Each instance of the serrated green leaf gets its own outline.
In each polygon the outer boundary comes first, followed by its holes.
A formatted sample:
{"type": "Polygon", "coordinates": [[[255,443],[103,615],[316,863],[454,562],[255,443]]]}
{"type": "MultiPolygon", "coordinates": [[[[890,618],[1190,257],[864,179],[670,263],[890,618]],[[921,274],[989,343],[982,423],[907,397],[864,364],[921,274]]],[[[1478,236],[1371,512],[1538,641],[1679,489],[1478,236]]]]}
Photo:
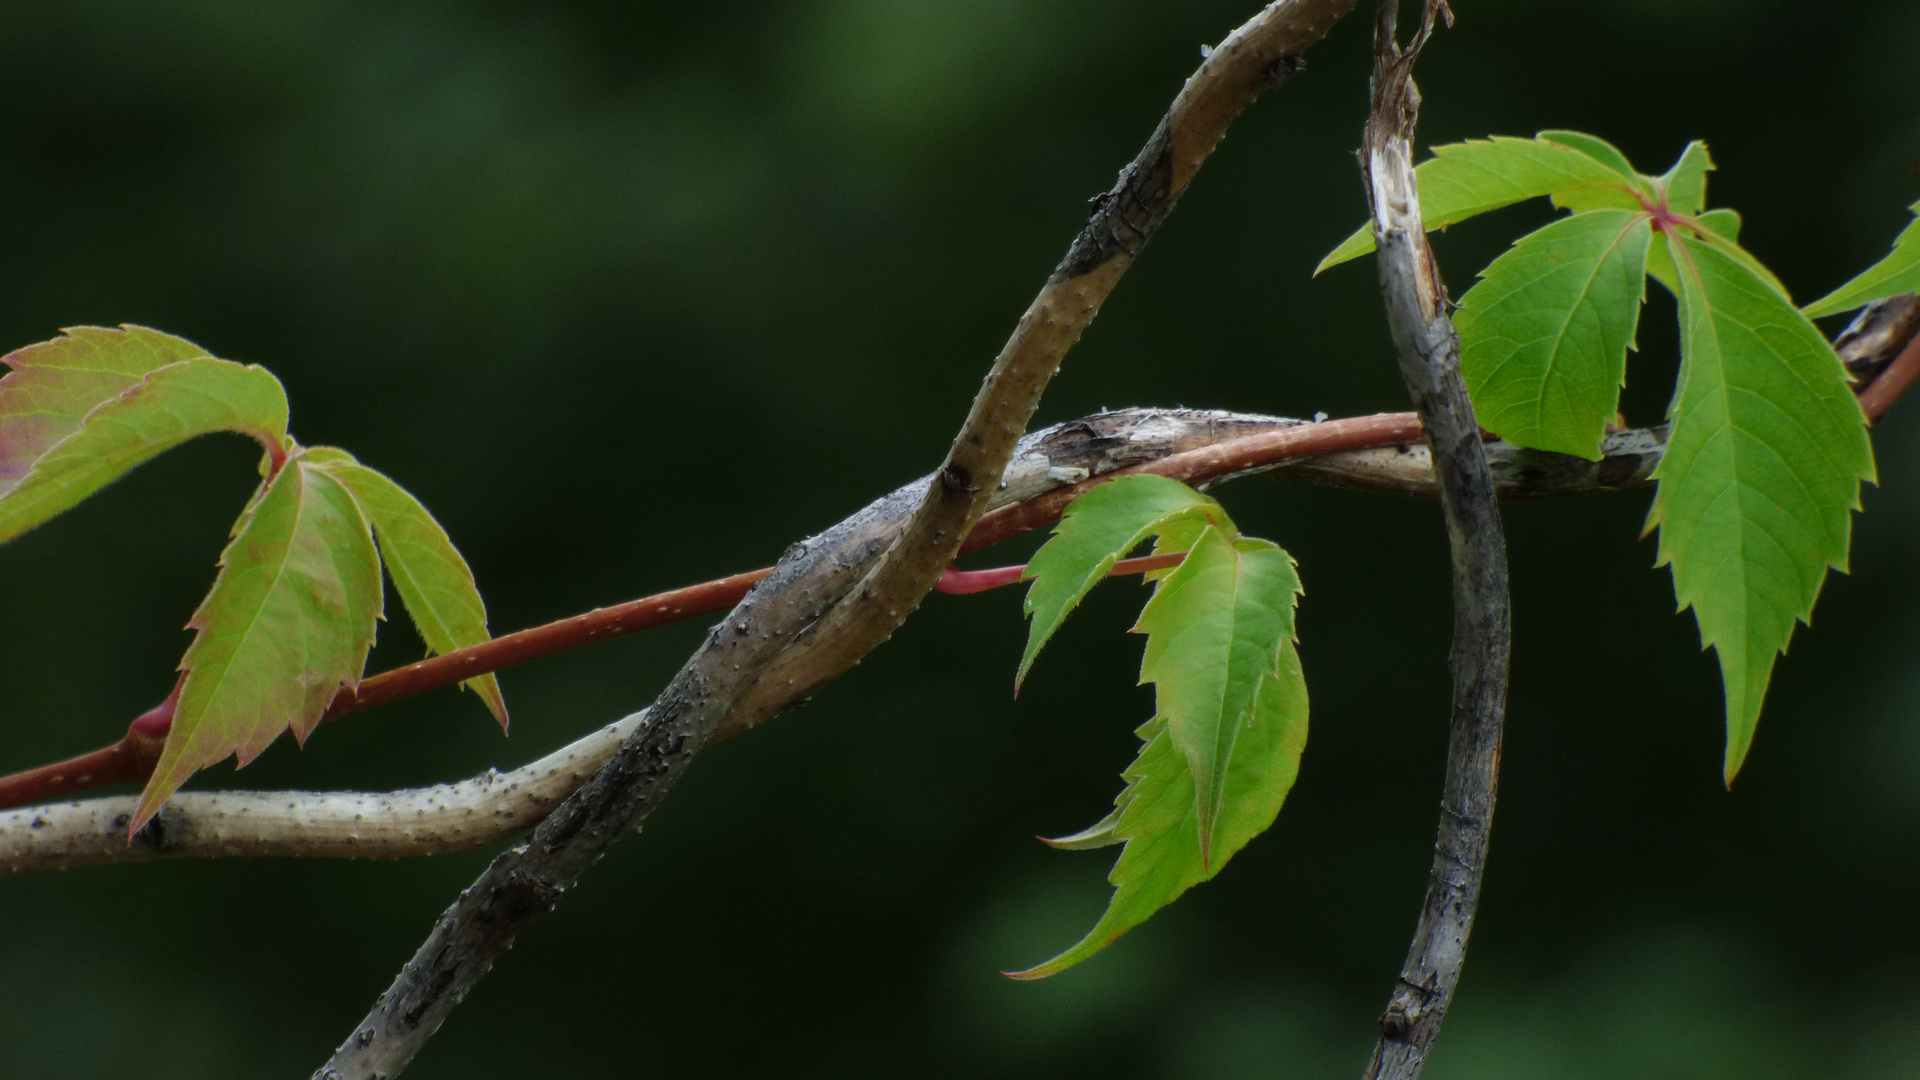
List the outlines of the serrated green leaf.
{"type": "Polygon", "coordinates": [[[1644,180],[1621,151],[1606,140],[1586,133],[1563,129],[1550,129],[1538,132],[1536,138],[1575,149],[1600,163],[1624,179],[1637,184],[1644,180]]]}
{"type": "Polygon", "coordinates": [[[1249,538],[1234,539],[1217,526],[1203,531],[1183,562],[1157,585],[1134,630],[1149,634],[1141,669],[1141,683],[1156,683],[1157,714],[1167,720],[1170,737],[1189,763],[1198,795],[1197,824],[1203,860],[1211,849],[1215,824],[1225,802],[1227,769],[1238,737],[1249,722],[1261,678],[1273,669],[1281,642],[1293,639],[1293,609],[1300,586],[1290,556],[1271,542],[1249,538]]]}
{"type": "Polygon", "coordinates": [[[198,632],[180,665],[186,674],[164,749],[131,820],[129,832],[137,831],[192,773],[233,753],[244,766],[289,727],[303,742],[341,686],[354,684],[362,673],[381,610],[380,566],[369,524],[352,494],[329,470],[294,456],[246,511],[222,557],[216,582],[188,625],[198,632]]]}
{"type": "Polygon", "coordinates": [[[1016,675],[1016,693],[1038,653],[1073,608],[1124,554],[1189,514],[1204,522],[1230,523],[1216,501],[1176,481],[1150,474],[1133,474],[1096,486],[1072,502],[1049,541],[1035,554],[1023,576],[1033,582],[1024,601],[1024,612],[1032,617],[1028,642],[1016,675]]]}
{"type": "Polygon", "coordinates": [[[1751,743],[1774,660],[1786,647],[1796,621],[1807,620],[1829,566],[1844,570],[1860,481],[1873,479],[1874,467],[1863,415],[1847,383],[1843,367],[1824,337],[1770,284],[1718,244],[1683,237],[1675,241],[1682,330],[1682,371],[1673,403],[1668,449],[1654,474],[1659,483],[1648,524],[1660,528],[1658,564],[1671,564],[1679,607],[1694,609],[1704,645],[1715,649],[1724,677],[1728,734],[1724,772],[1731,783],[1751,743]]]}
{"type": "MultiPolygon", "coordinates": [[[[1151,552],[1155,556],[1181,554],[1189,551],[1200,536],[1213,522],[1206,515],[1196,513],[1170,519],[1159,527],[1151,552]]],[[[1160,581],[1173,572],[1178,566],[1170,566],[1145,572],[1142,576],[1142,582],[1150,584],[1160,581]]],[[[1231,521],[1223,516],[1219,519],[1231,529],[1231,521]]]]}
{"type": "Polygon", "coordinates": [[[1551,194],[1550,201],[1555,207],[1575,212],[1599,209],[1639,210],[1657,202],[1657,191],[1654,180],[1637,172],[1621,151],[1606,141],[1584,133],[1565,130],[1551,130],[1538,133],[1537,138],[1569,147],[1593,159],[1623,179],[1626,188],[1604,186],[1569,189],[1551,194]]]}
{"type": "Polygon", "coordinates": [[[1728,241],[1737,244],[1742,224],[1741,216],[1735,211],[1727,208],[1719,208],[1698,214],[1694,219],[1697,223],[1728,241]]]}
{"type": "Polygon", "coordinates": [[[1904,293],[1920,291],[1920,201],[1908,208],[1917,216],[1896,238],[1891,252],[1866,270],[1831,293],[1803,309],[1808,318],[1816,318],[1851,310],[1875,301],[1904,293]]]}
{"type": "Polygon", "coordinates": [[[1670,213],[1685,216],[1697,215],[1704,209],[1706,198],[1706,173],[1715,169],[1704,142],[1696,140],[1689,143],[1681,157],[1671,169],[1659,179],[1660,190],[1665,193],[1666,206],[1670,213]]]}
{"type": "MultiPolygon", "coordinates": [[[[1740,264],[1751,274],[1774,291],[1792,307],[1792,300],[1786,286],[1763,263],[1716,228],[1703,228],[1695,230],[1695,234],[1702,241],[1740,264]]],[[[1705,224],[1698,219],[1694,219],[1694,224],[1705,224]]]]}
{"type": "Polygon", "coordinates": [[[0,359],[12,369],[0,382],[0,497],[13,489],[42,455],[78,430],[87,412],[133,386],[153,370],[184,360],[208,357],[205,350],[185,340],[137,325],[120,328],[78,327],[65,330],[59,338],[18,349],[0,359]]]}
{"type": "Polygon", "coordinates": [[[1192,771],[1159,718],[1138,729],[1145,746],[1124,776],[1128,783],[1118,802],[1113,837],[1127,844],[1109,877],[1116,890],[1103,917],[1084,939],[1053,959],[1011,976],[1027,980],[1052,975],[1088,958],[1195,885],[1211,878],[1254,837],[1271,825],[1295,779],[1307,734],[1308,699],[1296,651],[1290,641],[1281,644],[1276,666],[1261,681],[1251,721],[1240,734],[1227,769],[1226,802],[1216,825],[1210,859],[1202,854],[1198,831],[1196,791],[1192,771]]]}
{"type": "Polygon", "coordinates": [[[0,501],[0,541],[11,539],[61,513],[156,454],[196,436],[219,431],[239,432],[282,452],[287,446],[287,402],[281,383],[263,368],[203,357],[175,362],[155,370],[93,408],[71,432],[40,455],[0,501]]]}
{"type": "Polygon", "coordinates": [[[1115,810],[1093,825],[1076,833],[1054,838],[1041,837],[1042,842],[1060,850],[1089,850],[1124,843],[1124,839],[1116,833],[1125,797],[1124,793],[1115,810]]]}
{"type": "MultiPolygon", "coordinates": [[[[1438,230],[1483,213],[1539,196],[1554,196],[1557,204],[1580,210],[1608,207],[1631,209],[1641,206],[1634,194],[1638,181],[1563,141],[1575,133],[1555,132],[1556,139],[1499,137],[1433,147],[1434,157],[1416,167],[1423,222],[1428,231],[1438,230]]],[[[1371,225],[1364,225],[1317,265],[1314,274],[1373,250],[1371,225]]]]}
{"type": "MultiPolygon", "coordinates": [[[[1686,230],[1740,263],[1791,304],[1791,298],[1784,284],[1754,256],[1738,245],[1741,217],[1733,210],[1719,209],[1704,213],[1680,223],[1686,230]]],[[[1677,297],[1680,292],[1669,244],[1663,234],[1657,234],[1648,252],[1647,274],[1677,297]]]]}
{"type": "Polygon", "coordinates": [[[1646,273],[1677,298],[1681,292],[1672,256],[1672,250],[1668,232],[1658,230],[1652,238],[1647,255],[1646,273]]]}
{"type": "Polygon", "coordinates": [[[1616,415],[1627,350],[1633,349],[1652,229],[1645,211],[1588,210],[1551,223],[1521,239],[1482,272],[1480,281],[1461,298],[1454,322],[1460,336],[1462,369],[1481,425],[1519,445],[1597,460],[1606,423],[1616,415]]]}
{"type": "MultiPolygon", "coordinates": [[[[489,641],[485,608],[470,568],[437,521],[415,497],[384,475],[349,458],[319,466],[344,483],[356,498],[372,524],[386,568],[424,642],[432,653],[441,654],[489,641]]],[[[509,718],[495,674],[487,673],[461,683],[477,694],[505,730],[509,718]]]]}

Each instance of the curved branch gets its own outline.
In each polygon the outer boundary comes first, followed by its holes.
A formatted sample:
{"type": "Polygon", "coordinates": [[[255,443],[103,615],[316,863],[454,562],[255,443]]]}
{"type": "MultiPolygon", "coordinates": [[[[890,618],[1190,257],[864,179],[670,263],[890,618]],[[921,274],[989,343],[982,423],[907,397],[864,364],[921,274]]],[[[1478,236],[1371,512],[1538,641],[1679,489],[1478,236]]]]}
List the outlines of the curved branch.
{"type": "MultiPolygon", "coordinates": [[[[158,821],[128,844],[123,834],[133,800],[113,797],[0,814],[0,875],[174,857],[265,856],[396,858],[463,850],[513,836],[534,824],[611,755],[628,719],[509,774],[491,771],[464,782],[384,793],[253,792],[183,793],[172,799],[158,821]]],[[[969,552],[1055,522],[1066,503],[1093,484],[1129,472],[1153,472],[1203,486],[1258,474],[1394,495],[1437,499],[1439,490],[1417,415],[1404,412],[1321,422],[1209,410],[1136,408],[1106,412],[1054,426],[1025,439],[984,516],[962,547],[969,552]]],[[[590,612],[369,678],[362,687],[401,673],[422,678],[415,691],[449,685],[477,671],[470,658],[504,642],[512,645],[517,662],[651,626],[641,615],[691,617],[735,601],[771,570],[758,570],[590,612]]],[[[1613,431],[1604,438],[1599,462],[1534,450],[1497,440],[1483,444],[1497,495],[1504,502],[1600,494],[1646,486],[1665,449],[1666,428],[1613,431]]],[[[91,754],[0,780],[0,808],[47,800],[69,790],[144,777],[144,771],[102,767],[144,740],[148,770],[160,742],[136,726],[125,740],[91,754]],[[58,782],[36,792],[31,783],[41,773],[58,782]]],[[[1895,357],[1920,352],[1920,319],[1903,334],[1873,338],[1844,334],[1834,342],[1844,360],[1871,373],[1862,384],[1863,398],[1895,357]]],[[[901,490],[923,489],[929,477],[901,490]]]]}
{"type": "Polygon", "coordinates": [[[940,471],[905,515],[886,499],[794,550],[727,617],[677,675],[607,764],[538,826],[529,840],[502,855],[456,900],[365,1019],[316,1076],[332,1079],[397,1076],[518,932],[551,907],[606,850],[658,804],[693,757],[727,722],[750,725],[800,701],[887,638],[932,587],[986,506],[1042,390],[1069,349],[1239,110],[1295,67],[1294,56],[1324,34],[1355,0],[1279,0],[1232,34],[1185,86],[1150,143],[1099,208],[1003,349],[940,471]]]}
{"type": "Polygon", "coordinates": [[[10,874],[181,857],[265,856],[397,858],[465,850],[523,832],[541,820],[599,769],[645,717],[644,711],[607,726],[532,763],[507,773],[490,771],[461,782],[381,793],[278,791],[189,792],[176,794],[129,842],[126,831],[138,798],[132,794],[0,813],[0,873],[10,874]]]}
{"type": "MultiPolygon", "coordinates": [[[[1182,409],[1112,411],[1050,429],[1055,440],[1068,430],[1109,430],[1105,437],[1152,441],[1143,424],[1205,424],[1221,454],[1245,471],[1198,469],[1180,474],[1188,482],[1210,483],[1272,469],[1285,478],[1392,495],[1437,498],[1439,490],[1419,428],[1401,438],[1391,421],[1366,417],[1331,422],[1283,440],[1270,437],[1273,431],[1305,425],[1306,421],[1182,409]]],[[[728,609],[772,569],[761,569],[601,608],[372,676],[335,698],[324,719],[332,719],[591,643],[728,609]]],[[[1497,493],[1501,501],[1526,501],[1602,493],[1646,484],[1665,449],[1666,427],[1611,431],[1603,440],[1599,462],[1531,449],[1495,440],[1485,446],[1497,493]]],[[[1920,363],[1920,298],[1910,294],[1869,305],[1834,341],[1869,420],[1877,420],[1911,385],[1920,363]]],[[[122,741],[73,758],[0,778],[0,810],[45,802],[76,792],[121,782],[144,782],[161,752],[168,701],[136,719],[122,741]]],[[[982,519],[961,549],[970,552],[1015,534],[1003,528],[1015,521],[1005,509],[982,519]]],[[[1037,491],[1014,463],[1006,475],[1013,491],[1037,491]]],[[[1036,508],[1021,513],[1030,528],[1052,523],[1036,508]]],[[[1417,424],[1413,414],[1384,414],[1417,424]]],[[[7,845],[0,839],[0,862],[7,845]]]]}
{"type": "MultiPolygon", "coordinates": [[[[125,830],[131,798],[108,798],[0,812],[0,875],[163,858],[265,856],[395,858],[462,850],[515,835],[535,823],[609,758],[620,740],[606,735],[631,717],[518,770],[486,773],[462,782],[385,793],[273,791],[177,794],[156,822],[127,843],[125,830]]],[[[970,551],[1055,522],[1066,504],[1092,485],[1133,472],[1152,472],[1203,486],[1264,473],[1365,490],[1434,498],[1438,491],[1416,414],[1400,413],[1318,422],[1207,410],[1142,408],[1107,412],[1051,427],[1025,439],[987,513],[963,547],[970,551]]],[[[1664,446],[1662,429],[1637,429],[1611,434],[1600,463],[1493,442],[1486,446],[1502,499],[1533,499],[1609,492],[1644,485],[1664,446]]],[[[745,729],[737,724],[716,732],[713,742],[745,729]]],[[[890,501],[925,486],[925,478],[900,490],[890,501]]],[[[722,582],[765,575],[757,570],[722,582]]]]}
{"type": "Polygon", "coordinates": [[[1460,369],[1459,342],[1447,312],[1449,301],[1434,257],[1426,242],[1412,160],[1419,101],[1410,73],[1440,14],[1450,15],[1443,0],[1426,0],[1423,24],[1406,50],[1397,45],[1397,0],[1378,0],[1373,101],[1361,154],[1372,208],[1381,289],[1402,375],[1426,425],[1452,552],[1454,621],[1452,718],[1441,814],[1426,897],[1398,983],[1380,1020],[1381,1035],[1365,1075],[1369,1080],[1418,1078],[1456,987],[1477,907],[1494,811],[1509,667],[1510,615],[1503,533],[1491,470],[1460,369]]]}

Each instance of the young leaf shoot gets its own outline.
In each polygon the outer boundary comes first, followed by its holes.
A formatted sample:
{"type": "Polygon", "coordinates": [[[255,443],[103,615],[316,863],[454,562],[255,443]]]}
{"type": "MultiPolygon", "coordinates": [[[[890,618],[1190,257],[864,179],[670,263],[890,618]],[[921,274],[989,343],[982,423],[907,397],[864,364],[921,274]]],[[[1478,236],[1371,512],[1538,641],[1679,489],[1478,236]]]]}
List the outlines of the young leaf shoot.
{"type": "Polygon", "coordinates": [[[1069,851],[1126,843],[1110,879],[1117,889],[1105,915],[1085,939],[1058,957],[1014,976],[1032,979],[1057,972],[1093,954],[1219,868],[1274,819],[1295,775],[1306,734],[1306,693],[1294,647],[1293,612],[1300,586],[1290,556],[1268,541],[1241,537],[1214,501],[1160,476],[1138,475],[1111,480],[1080,497],[1030,565],[1029,612],[1036,614],[1027,662],[1066,613],[1117,559],[1150,536],[1158,536],[1157,554],[1186,551],[1184,562],[1161,573],[1134,632],[1148,634],[1141,679],[1156,684],[1157,715],[1137,732],[1145,744],[1111,815],[1083,832],[1048,842],[1069,851]]]}
{"type": "Polygon", "coordinates": [[[359,679],[381,614],[380,566],[369,524],[349,490],[328,471],[295,456],[268,485],[262,497],[244,513],[222,558],[216,582],[188,625],[198,632],[181,663],[185,678],[166,743],[128,828],[136,832],[192,773],[233,754],[243,766],[288,728],[304,742],[338,689],[359,679]]]}
{"type": "MultiPolygon", "coordinates": [[[[1875,476],[1862,414],[1834,350],[1807,319],[1920,286],[1920,226],[1910,226],[1884,261],[1802,315],[1772,272],[1737,244],[1740,216],[1729,210],[1705,210],[1709,153],[1696,140],[1660,178],[1636,174],[1622,186],[1571,187],[1550,192],[1538,145],[1548,141],[1573,149],[1613,174],[1631,168],[1617,150],[1590,136],[1544,131],[1540,138],[1442,146],[1419,168],[1425,209],[1428,171],[1447,182],[1436,197],[1445,223],[1513,202],[1515,193],[1548,194],[1573,214],[1523,237],[1488,267],[1458,305],[1462,368],[1482,426],[1519,445],[1597,460],[1605,426],[1614,415],[1644,293],[1643,276],[1652,276],[1680,299],[1682,370],[1668,412],[1670,435],[1648,524],[1661,530],[1657,565],[1671,566],[1679,607],[1694,609],[1704,644],[1714,648],[1722,668],[1728,733],[1723,772],[1730,783],[1749,750],[1775,657],[1784,652],[1796,621],[1808,619],[1828,567],[1844,569],[1859,483],[1875,476]],[[1491,175],[1505,166],[1524,179],[1491,175]],[[1463,166],[1485,159],[1484,174],[1463,166]]],[[[1328,259],[1359,253],[1350,241],[1328,259]]]]}
{"type": "MultiPolygon", "coordinates": [[[[371,521],[382,557],[404,605],[431,654],[444,654],[489,640],[485,608],[470,568],[442,527],[413,495],[384,475],[341,454],[344,460],[320,466],[347,486],[371,521]]],[[[495,675],[489,672],[461,683],[479,696],[504,730],[509,717],[495,675]]]]}

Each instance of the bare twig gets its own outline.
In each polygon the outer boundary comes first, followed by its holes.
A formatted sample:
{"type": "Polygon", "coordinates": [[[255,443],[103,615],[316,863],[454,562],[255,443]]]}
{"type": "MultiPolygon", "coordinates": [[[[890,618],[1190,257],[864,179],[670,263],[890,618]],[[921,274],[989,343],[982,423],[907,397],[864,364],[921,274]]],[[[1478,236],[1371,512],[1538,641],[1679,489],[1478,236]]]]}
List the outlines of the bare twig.
{"type": "Polygon", "coordinates": [[[1460,370],[1458,340],[1447,312],[1450,301],[1426,240],[1411,157],[1420,101],[1410,73],[1439,16],[1452,17],[1443,0],[1426,0],[1422,26],[1404,51],[1396,42],[1397,0],[1378,0],[1372,106],[1362,151],[1377,245],[1381,288],[1401,370],[1427,429],[1453,556],[1454,637],[1451,658],[1454,680],[1448,758],[1436,847],[1425,900],[1399,981],[1380,1020],[1381,1033],[1365,1077],[1411,1080],[1419,1075],[1457,984],[1479,897],[1494,806],[1509,664],[1510,619],[1503,535],[1492,475],[1460,370]]]}
{"type": "Polygon", "coordinates": [[[519,931],[554,904],[615,841],[657,805],[694,755],[729,721],[750,725],[803,699],[887,638],[932,587],[986,506],[1042,391],[1059,363],[1232,120],[1257,94],[1292,73],[1298,53],[1321,37],[1355,0],[1279,0],[1232,34],[1187,83],[1152,140],[1082,232],[999,356],[945,463],[906,516],[881,502],[792,551],[708,637],[605,767],[542,822],[529,840],[501,856],[442,916],[427,940],[317,1077],[397,1076],[519,931]]]}

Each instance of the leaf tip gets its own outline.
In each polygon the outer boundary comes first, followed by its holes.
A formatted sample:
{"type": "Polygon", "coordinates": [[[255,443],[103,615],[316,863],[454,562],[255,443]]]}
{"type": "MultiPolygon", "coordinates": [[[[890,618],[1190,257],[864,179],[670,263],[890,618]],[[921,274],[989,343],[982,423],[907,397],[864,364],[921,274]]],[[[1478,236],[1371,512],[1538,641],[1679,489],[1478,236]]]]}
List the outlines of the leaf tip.
{"type": "Polygon", "coordinates": [[[1730,731],[1723,766],[1723,784],[1727,790],[1731,791],[1732,786],[1743,765],[1751,745],[1752,731],[1750,725],[1745,732],[1730,731]]]}
{"type": "Polygon", "coordinates": [[[499,724],[503,733],[509,733],[509,714],[495,674],[491,672],[463,681],[462,687],[476,694],[493,717],[499,724]]]}

